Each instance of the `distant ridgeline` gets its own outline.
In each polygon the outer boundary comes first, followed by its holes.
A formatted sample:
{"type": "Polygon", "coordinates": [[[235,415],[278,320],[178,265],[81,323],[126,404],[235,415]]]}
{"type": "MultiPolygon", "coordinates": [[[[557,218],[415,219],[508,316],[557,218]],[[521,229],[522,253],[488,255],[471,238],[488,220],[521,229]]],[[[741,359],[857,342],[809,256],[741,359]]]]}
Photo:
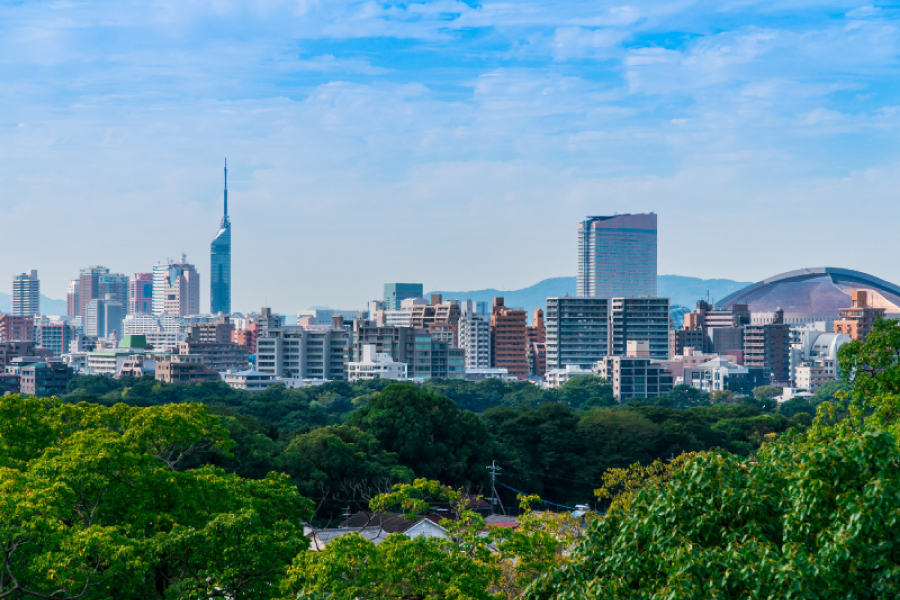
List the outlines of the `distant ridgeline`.
{"type": "MultiPolygon", "coordinates": [[[[694,308],[698,300],[710,298],[713,302],[741,289],[751,283],[722,279],[705,280],[697,278],[672,275],[658,276],[658,296],[670,298],[670,310],[675,326],[680,327],[683,322],[683,315],[694,308]]],[[[486,301],[489,306],[493,298],[497,296],[504,297],[506,306],[524,309],[530,313],[539,308],[546,309],[546,297],[576,296],[576,277],[558,277],[544,280],[532,286],[519,290],[503,291],[495,289],[487,289],[471,291],[442,291],[428,292],[441,294],[447,299],[486,301]]]]}

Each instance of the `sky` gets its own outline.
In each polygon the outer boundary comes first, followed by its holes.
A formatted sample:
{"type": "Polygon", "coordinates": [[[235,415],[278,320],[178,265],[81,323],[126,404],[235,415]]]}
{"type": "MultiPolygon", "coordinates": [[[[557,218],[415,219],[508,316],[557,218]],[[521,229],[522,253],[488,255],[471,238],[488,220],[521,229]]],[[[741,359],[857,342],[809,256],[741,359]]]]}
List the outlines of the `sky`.
{"type": "Polygon", "coordinates": [[[488,1],[377,2],[365,0],[161,0],[138,2],[0,1],[0,219],[5,235],[0,274],[39,269],[43,294],[60,299],[80,268],[98,264],[129,275],[185,253],[201,273],[204,308],[208,307],[209,246],[221,218],[223,163],[228,158],[233,245],[233,310],[248,311],[267,305],[285,314],[314,305],[352,309],[381,296],[384,282],[422,282],[426,289],[519,289],[549,277],[575,275],[577,222],[588,215],[654,211],[659,215],[659,273],[753,281],[801,267],[830,266],[858,269],[900,284],[895,247],[900,204],[900,5],[798,0],[488,1]]]}

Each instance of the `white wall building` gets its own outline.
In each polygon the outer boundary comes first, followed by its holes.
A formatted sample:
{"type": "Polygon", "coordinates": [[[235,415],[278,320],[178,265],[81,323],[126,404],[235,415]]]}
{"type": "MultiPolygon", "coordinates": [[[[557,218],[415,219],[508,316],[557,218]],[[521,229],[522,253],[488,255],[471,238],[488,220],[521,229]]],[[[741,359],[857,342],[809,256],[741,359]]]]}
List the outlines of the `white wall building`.
{"type": "Polygon", "coordinates": [[[349,362],[347,366],[347,375],[350,382],[373,379],[383,379],[404,380],[408,378],[407,364],[394,361],[389,353],[377,353],[375,345],[362,345],[362,360],[358,362],[349,362]]]}
{"type": "Polygon", "coordinates": [[[304,319],[308,320],[307,325],[332,326],[332,320],[335,315],[341,316],[346,321],[351,322],[356,318],[358,311],[352,310],[320,309],[308,309],[306,310],[299,310],[297,313],[298,324],[301,324],[304,319]]]}
{"type": "Polygon", "coordinates": [[[330,325],[311,327],[291,326],[261,331],[257,344],[257,370],[284,378],[346,380],[346,358],[350,344],[351,332],[345,329],[333,329],[330,325]]]}
{"type": "Polygon", "coordinates": [[[254,370],[247,370],[235,372],[228,371],[223,376],[225,383],[234,389],[250,391],[263,391],[277,382],[272,374],[254,370]]]}
{"type": "Polygon", "coordinates": [[[821,327],[814,326],[792,328],[791,333],[790,363],[791,371],[791,378],[799,389],[808,389],[799,384],[800,372],[801,367],[813,367],[812,371],[806,369],[802,375],[805,379],[811,376],[817,377],[822,373],[831,375],[831,379],[836,379],[838,375],[835,366],[837,362],[837,354],[840,347],[852,339],[846,334],[823,332],[821,327]]]}
{"type": "Polygon", "coordinates": [[[491,368],[491,336],[489,320],[475,312],[474,301],[468,300],[463,305],[463,313],[458,322],[458,335],[459,347],[465,351],[465,367],[467,371],[477,369],[491,368]]]}
{"type": "Polygon", "coordinates": [[[545,374],[545,380],[549,388],[557,388],[565,384],[573,377],[581,375],[594,375],[593,369],[584,369],[579,365],[566,365],[565,369],[556,369],[548,370],[545,374]]]}

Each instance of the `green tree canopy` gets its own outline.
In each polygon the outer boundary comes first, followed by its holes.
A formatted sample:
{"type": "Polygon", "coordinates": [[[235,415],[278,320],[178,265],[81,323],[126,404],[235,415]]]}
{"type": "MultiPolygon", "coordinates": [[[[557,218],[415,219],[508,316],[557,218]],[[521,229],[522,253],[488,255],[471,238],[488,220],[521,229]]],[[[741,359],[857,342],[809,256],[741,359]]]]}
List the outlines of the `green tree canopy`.
{"type": "Polygon", "coordinates": [[[430,393],[412,384],[393,384],[374,396],[367,404],[350,415],[346,423],[374,436],[385,450],[397,455],[401,464],[414,470],[419,477],[438,480],[457,487],[483,484],[486,480],[485,465],[490,464],[494,449],[494,441],[484,424],[474,413],[458,410],[454,402],[445,397],[430,393]]]}

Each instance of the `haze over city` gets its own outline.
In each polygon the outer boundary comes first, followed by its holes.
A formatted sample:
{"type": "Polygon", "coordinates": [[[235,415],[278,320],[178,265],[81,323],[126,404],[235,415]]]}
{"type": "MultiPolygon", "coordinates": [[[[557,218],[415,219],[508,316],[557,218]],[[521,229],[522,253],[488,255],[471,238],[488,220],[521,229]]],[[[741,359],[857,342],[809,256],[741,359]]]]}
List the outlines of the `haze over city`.
{"type": "Polygon", "coordinates": [[[8,243],[0,268],[7,275],[37,268],[47,296],[63,299],[68,281],[87,265],[103,264],[120,273],[140,272],[185,252],[208,283],[208,249],[222,210],[222,160],[229,158],[233,244],[234,307],[245,311],[268,305],[286,313],[315,304],[354,308],[379,295],[384,281],[423,281],[427,289],[523,288],[548,277],[575,275],[576,225],[585,215],[656,211],[659,216],[659,273],[750,281],[808,265],[851,267],[897,282],[900,268],[884,248],[898,216],[898,11],[850,2],[587,2],[469,3],[445,1],[402,4],[256,1],[252,2],[56,3],[32,2],[0,6],[3,39],[0,204],[6,231],[34,234],[28,243],[8,243]]]}

